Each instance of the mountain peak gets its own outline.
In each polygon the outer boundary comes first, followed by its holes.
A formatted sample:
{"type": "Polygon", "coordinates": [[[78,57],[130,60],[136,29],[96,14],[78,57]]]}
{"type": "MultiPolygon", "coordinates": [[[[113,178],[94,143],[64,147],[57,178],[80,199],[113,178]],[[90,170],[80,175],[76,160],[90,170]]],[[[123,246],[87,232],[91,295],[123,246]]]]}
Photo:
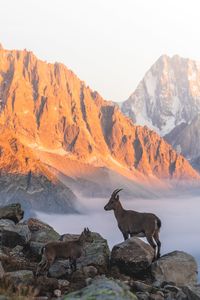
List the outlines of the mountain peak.
{"type": "Polygon", "coordinates": [[[196,61],[183,58],[177,55],[170,57],[166,55],[162,55],[156,62],[147,72],[135,91],[122,106],[122,111],[133,119],[136,124],[142,125],[146,125],[158,132],[162,136],[168,133],[176,126],[181,123],[186,123],[190,122],[200,110],[200,65],[196,61]]]}
{"type": "Polygon", "coordinates": [[[4,49],[2,43],[0,43],[0,50],[3,50],[4,49]]]}

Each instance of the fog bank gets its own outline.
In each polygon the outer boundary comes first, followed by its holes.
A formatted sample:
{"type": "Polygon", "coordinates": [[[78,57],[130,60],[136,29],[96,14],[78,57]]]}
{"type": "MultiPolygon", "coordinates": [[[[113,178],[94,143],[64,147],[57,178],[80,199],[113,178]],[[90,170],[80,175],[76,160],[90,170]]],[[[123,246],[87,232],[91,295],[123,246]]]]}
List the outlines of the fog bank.
{"type": "MultiPolygon", "coordinates": [[[[162,222],[160,236],[162,244],[161,254],[163,254],[176,250],[186,251],[196,257],[200,266],[200,247],[198,241],[200,234],[200,227],[199,223],[200,211],[200,199],[195,195],[180,196],[176,198],[148,199],[123,200],[123,192],[121,195],[121,201],[124,208],[131,209],[143,212],[151,212],[158,215],[162,222]]],[[[116,220],[112,211],[104,211],[103,207],[107,203],[108,199],[90,199],[82,198],[80,205],[81,214],[53,215],[55,214],[48,215],[40,212],[36,212],[37,218],[38,218],[54,227],[60,234],[69,233],[80,233],[84,227],[88,227],[93,231],[100,233],[103,237],[107,239],[111,249],[114,244],[124,241],[122,235],[117,226],[116,220]]]]}

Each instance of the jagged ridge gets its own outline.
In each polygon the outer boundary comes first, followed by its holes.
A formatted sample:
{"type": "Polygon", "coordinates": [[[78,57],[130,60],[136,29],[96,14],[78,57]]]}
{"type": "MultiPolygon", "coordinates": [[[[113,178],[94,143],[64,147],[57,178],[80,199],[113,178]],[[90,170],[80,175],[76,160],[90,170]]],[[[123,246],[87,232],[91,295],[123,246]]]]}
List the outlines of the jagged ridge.
{"type": "MultiPolygon", "coordinates": [[[[9,130],[21,144],[28,148],[45,152],[55,152],[64,159],[66,157],[81,162],[103,167],[113,168],[118,172],[122,172],[126,169],[136,177],[142,174],[149,177],[154,176],[161,178],[198,178],[197,174],[183,157],[179,155],[161,138],[155,133],[145,127],[135,126],[130,119],[124,116],[113,103],[105,101],[98,93],[93,91],[71,71],[61,64],[48,64],[37,59],[31,52],[23,51],[10,51],[1,49],[0,54],[0,87],[1,109],[0,121],[1,131],[5,134],[9,130]]],[[[21,171],[27,172],[26,166],[21,167],[21,171]]],[[[4,159],[2,159],[1,168],[4,169],[4,159]]],[[[8,170],[14,172],[14,168],[8,170]]]]}
{"type": "Polygon", "coordinates": [[[182,123],[190,123],[199,112],[200,110],[200,63],[189,59],[182,58],[177,55],[170,57],[166,55],[162,55],[145,75],[135,91],[122,106],[122,111],[133,119],[136,124],[145,125],[153,129],[162,135],[169,133],[173,128],[182,123]]]}

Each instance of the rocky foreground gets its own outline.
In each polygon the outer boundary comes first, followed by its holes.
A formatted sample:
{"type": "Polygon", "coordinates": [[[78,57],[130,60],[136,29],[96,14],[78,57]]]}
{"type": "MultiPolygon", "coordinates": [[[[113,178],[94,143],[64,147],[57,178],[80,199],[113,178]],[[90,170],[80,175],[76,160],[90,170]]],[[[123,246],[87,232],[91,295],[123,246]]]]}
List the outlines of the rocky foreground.
{"type": "Polygon", "coordinates": [[[176,299],[180,300],[185,299],[193,300],[200,299],[200,285],[197,284],[197,264],[194,258],[190,255],[181,251],[175,251],[165,255],[153,263],[153,249],[146,243],[137,238],[133,238],[114,246],[111,253],[106,240],[99,233],[92,233],[93,238],[93,242],[85,244],[83,254],[77,262],[77,271],[71,273],[68,260],[56,260],[54,264],[50,267],[48,275],[36,276],[36,267],[41,258],[41,249],[48,241],[59,240],[68,240],[77,239],[78,235],[66,234],[61,236],[50,226],[36,219],[31,218],[22,222],[24,213],[19,204],[13,204],[6,207],[0,207],[0,235],[1,239],[0,258],[0,300],[13,299],[32,299],[36,300],[59,299],[64,300],[71,299],[96,300],[94,299],[117,300],[124,299],[159,300],[166,299],[171,300],[176,299]]]}

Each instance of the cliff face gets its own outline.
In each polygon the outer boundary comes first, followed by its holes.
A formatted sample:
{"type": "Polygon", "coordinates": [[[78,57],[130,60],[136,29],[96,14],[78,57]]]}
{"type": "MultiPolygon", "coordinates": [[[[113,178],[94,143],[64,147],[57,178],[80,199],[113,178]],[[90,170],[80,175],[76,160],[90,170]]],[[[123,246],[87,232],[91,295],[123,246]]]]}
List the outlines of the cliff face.
{"type": "MultiPolygon", "coordinates": [[[[49,171],[51,167],[58,172],[67,173],[67,164],[65,170],[61,167],[68,161],[82,163],[87,173],[87,167],[91,166],[96,168],[105,167],[128,177],[140,178],[140,175],[147,177],[170,178],[198,178],[197,174],[183,157],[179,155],[161,138],[155,133],[145,127],[135,126],[130,119],[124,116],[113,103],[103,100],[98,93],[93,91],[71,71],[61,64],[51,64],[38,60],[31,52],[23,51],[9,51],[0,49],[0,129],[2,134],[0,140],[1,149],[0,164],[2,172],[26,174],[29,172],[43,174],[49,178],[49,171]],[[5,149],[9,148],[10,152],[5,149]]],[[[84,169],[80,175],[84,178],[84,169]]]]}
{"type": "Polygon", "coordinates": [[[172,57],[163,54],[147,72],[135,91],[133,93],[122,105],[122,110],[134,120],[136,124],[145,125],[153,129],[163,136],[168,133],[177,126],[182,123],[189,123],[196,117],[200,110],[200,64],[193,60],[183,58],[176,55],[172,57]]]}
{"type": "Polygon", "coordinates": [[[173,147],[183,154],[183,155],[189,159],[196,159],[200,154],[200,134],[199,130],[200,126],[200,115],[198,115],[188,124],[184,123],[174,128],[169,134],[165,136],[165,138],[169,143],[173,145],[173,147]]]}

